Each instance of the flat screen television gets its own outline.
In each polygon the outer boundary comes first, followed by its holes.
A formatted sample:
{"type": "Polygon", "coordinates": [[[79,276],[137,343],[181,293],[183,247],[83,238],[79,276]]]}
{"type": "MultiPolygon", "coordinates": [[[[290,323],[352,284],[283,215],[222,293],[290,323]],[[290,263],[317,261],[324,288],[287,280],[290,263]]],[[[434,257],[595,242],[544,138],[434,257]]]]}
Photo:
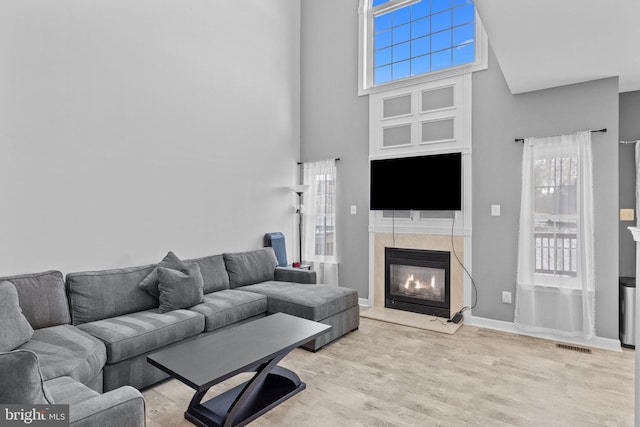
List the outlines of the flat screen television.
{"type": "Polygon", "coordinates": [[[461,210],[462,202],[462,157],[461,153],[449,153],[443,154],[389,159],[371,160],[370,171],[370,210],[461,210]]]}

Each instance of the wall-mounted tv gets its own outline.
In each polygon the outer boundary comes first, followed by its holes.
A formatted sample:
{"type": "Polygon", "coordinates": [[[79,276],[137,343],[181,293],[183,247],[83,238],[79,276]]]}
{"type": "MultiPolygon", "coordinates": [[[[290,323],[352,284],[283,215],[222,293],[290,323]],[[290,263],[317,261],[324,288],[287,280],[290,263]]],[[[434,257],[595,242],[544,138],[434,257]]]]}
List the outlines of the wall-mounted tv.
{"type": "Polygon", "coordinates": [[[372,160],[370,166],[370,210],[461,210],[462,202],[462,153],[448,153],[444,154],[388,159],[372,160]]]}

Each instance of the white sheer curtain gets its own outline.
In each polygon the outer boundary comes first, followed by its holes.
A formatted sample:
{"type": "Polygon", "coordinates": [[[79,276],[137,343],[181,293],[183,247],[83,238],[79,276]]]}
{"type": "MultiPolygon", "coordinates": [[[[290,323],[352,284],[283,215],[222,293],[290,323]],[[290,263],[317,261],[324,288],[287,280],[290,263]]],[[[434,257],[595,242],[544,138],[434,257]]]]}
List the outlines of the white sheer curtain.
{"type": "Polygon", "coordinates": [[[337,173],[335,159],[304,163],[303,172],[303,183],[310,186],[309,190],[304,193],[303,230],[303,262],[310,265],[317,275],[318,283],[339,285],[338,268],[336,222],[336,177],[337,173]]]}
{"type": "Polygon", "coordinates": [[[524,144],[522,185],[515,314],[514,322],[517,327],[527,331],[549,333],[567,337],[577,337],[592,338],[595,334],[594,234],[591,135],[589,131],[547,138],[526,138],[524,144]]]}

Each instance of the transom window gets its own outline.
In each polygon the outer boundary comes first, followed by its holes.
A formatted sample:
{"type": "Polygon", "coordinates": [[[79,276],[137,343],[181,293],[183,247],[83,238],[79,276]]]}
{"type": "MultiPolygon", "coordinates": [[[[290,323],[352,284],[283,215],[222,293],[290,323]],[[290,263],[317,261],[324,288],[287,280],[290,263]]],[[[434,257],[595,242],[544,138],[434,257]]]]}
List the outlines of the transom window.
{"type": "Polygon", "coordinates": [[[409,5],[393,8],[391,0],[372,0],[373,26],[373,84],[376,85],[475,62],[475,8],[472,0],[420,0],[409,5]]]}

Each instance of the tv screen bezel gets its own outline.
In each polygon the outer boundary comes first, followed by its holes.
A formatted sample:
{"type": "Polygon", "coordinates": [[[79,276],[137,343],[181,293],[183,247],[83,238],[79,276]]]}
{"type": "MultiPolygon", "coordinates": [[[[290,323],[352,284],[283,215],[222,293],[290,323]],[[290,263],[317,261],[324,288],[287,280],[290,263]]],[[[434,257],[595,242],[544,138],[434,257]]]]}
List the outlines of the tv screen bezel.
{"type": "MultiPolygon", "coordinates": [[[[410,210],[421,211],[461,211],[463,203],[463,152],[447,152],[449,153],[428,154],[413,156],[391,158],[373,159],[370,162],[370,201],[369,205],[371,211],[406,211],[410,210]],[[386,162],[399,163],[397,164],[419,162],[425,158],[433,159],[445,156],[450,157],[452,156],[458,159],[456,166],[459,173],[456,181],[452,183],[450,180],[456,176],[455,171],[443,178],[446,182],[450,184],[448,188],[452,188],[451,185],[457,190],[456,194],[445,203],[440,204],[436,201],[425,203],[423,198],[416,198],[397,203],[397,200],[392,204],[382,203],[379,197],[375,197],[374,178],[375,180],[374,172],[375,166],[386,162]],[[455,200],[453,203],[449,200],[455,200]]],[[[400,180],[398,178],[390,184],[386,184],[392,186],[400,180]]],[[[394,187],[396,188],[400,185],[399,183],[394,187]]],[[[405,193],[412,192],[410,190],[405,193]]]]}

